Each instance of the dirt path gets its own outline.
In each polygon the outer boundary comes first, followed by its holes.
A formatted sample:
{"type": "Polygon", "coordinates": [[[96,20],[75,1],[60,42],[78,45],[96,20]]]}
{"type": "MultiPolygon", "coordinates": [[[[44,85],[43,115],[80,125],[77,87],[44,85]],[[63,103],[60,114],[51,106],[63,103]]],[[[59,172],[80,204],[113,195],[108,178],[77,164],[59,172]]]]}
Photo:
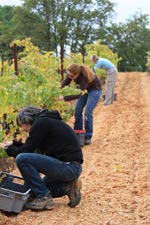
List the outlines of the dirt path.
{"type": "Polygon", "coordinates": [[[82,179],[83,183],[82,196],[82,201],[80,205],[73,209],[68,208],[67,204],[68,200],[67,197],[55,200],[56,204],[56,208],[52,211],[34,212],[27,210],[16,216],[10,216],[0,215],[0,225],[3,225],[2,218],[6,225],[81,225],[150,225],[150,77],[145,73],[119,73],[116,90],[118,94],[117,102],[110,106],[102,106],[101,102],[97,107],[94,114],[94,134],[92,146],[83,147],[84,157],[85,161],[83,167],[82,179]]]}

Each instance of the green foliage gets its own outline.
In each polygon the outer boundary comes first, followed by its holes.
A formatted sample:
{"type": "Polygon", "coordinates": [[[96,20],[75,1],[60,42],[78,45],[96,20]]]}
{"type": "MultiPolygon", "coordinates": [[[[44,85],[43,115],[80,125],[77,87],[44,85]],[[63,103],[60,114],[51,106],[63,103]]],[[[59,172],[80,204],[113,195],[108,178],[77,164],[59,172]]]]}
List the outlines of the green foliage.
{"type": "Polygon", "coordinates": [[[147,71],[150,72],[150,51],[148,52],[147,53],[147,64],[146,62],[147,71]]]}
{"type": "MultiPolygon", "coordinates": [[[[86,52],[85,63],[89,65],[92,68],[94,66],[91,61],[90,58],[93,54],[95,54],[99,57],[106,58],[116,65],[116,67],[118,63],[121,59],[122,58],[118,58],[116,54],[112,52],[112,50],[107,46],[102,44],[100,39],[96,43],[92,44],[85,45],[86,52]]],[[[101,78],[102,80],[105,79],[106,75],[106,71],[101,69],[97,69],[96,72],[101,78]]]]}
{"type": "Polygon", "coordinates": [[[15,8],[11,6],[0,6],[0,57],[3,56],[5,60],[8,59],[12,58],[12,52],[10,48],[9,49],[9,44],[12,40],[12,38],[10,34],[11,30],[13,25],[12,20],[14,14],[15,8]]]}
{"type": "Polygon", "coordinates": [[[12,19],[13,26],[13,30],[11,32],[11,38],[12,36],[14,40],[19,39],[21,40],[27,38],[27,37],[31,37],[33,44],[37,46],[42,50],[48,50],[49,46],[49,40],[48,42],[45,34],[46,26],[43,21],[41,17],[29,10],[24,7],[16,7],[14,15],[12,19]]]}
{"type": "Polygon", "coordinates": [[[4,149],[0,149],[0,159],[3,158],[7,158],[8,157],[6,151],[4,149]]]}
{"type": "Polygon", "coordinates": [[[12,40],[23,39],[27,37],[31,37],[32,42],[39,47],[40,52],[47,51],[54,51],[56,55],[60,57],[61,61],[61,70],[65,67],[63,64],[64,58],[67,53],[66,49],[69,47],[72,52],[81,54],[82,63],[84,60],[85,51],[84,45],[93,43],[100,37],[103,44],[108,45],[113,51],[117,53],[119,58],[123,58],[118,64],[118,69],[121,71],[146,71],[146,52],[150,50],[149,44],[150,36],[150,31],[149,26],[150,20],[149,15],[145,15],[137,12],[134,16],[122,23],[119,24],[111,23],[114,13],[114,6],[116,5],[108,0],[96,0],[98,1],[90,0],[86,1],[82,0],[81,1],[75,0],[71,1],[67,0],[61,1],[51,0],[47,1],[39,0],[24,0],[24,4],[20,7],[2,6],[0,8],[0,44],[1,54],[4,58],[4,60],[9,59],[9,63],[11,62],[13,51],[9,48],[9,44],[12,40]]]}
{"type": "MultiPolygon", "coordinates": [[[[99,40],[92,44],[86,44],[84,47],[86,52],[85,53],[84,60],[87,65],[92,68],[93,66],[93,65],[90,59],[93,54],[95,54],[99,56],[100,57],[106,58],[113,62],[117,67],[118,62],[121,61],[121,58],[118,58],[116,54],[107,46],[101,43],[101,40],[99,40]]],[[[83,55],[80,53],[70,53],[69,57],[66,57],[64,60],[64,67],[66,68],[67,65],[73,63],[82,64],[83,62],[83,55]]]]}
{"type": "MultiPolygon", "coordinates": [[[[60,85],[61,77],[57,70],[60,69],[60,61],[58,57],[54,56],[54,52],[45,52],[41,53],[38,47],[34,46],[30,40],[30,38],[26,38],[25,40],[16,40],[11,43],[11,48],[15,44],[23,50],[18,54],[19,59],[18,64],[19,72],[19,76],[14,76],[14,70],[13,65],[9,65],[7,61],[4,64],[4,71],[3,76],[0,77],[0,123],[1,121],[0,130],[0,141],[12,140],[14,137],[18,139],[23,139],[24,134],[19,132],[15,121],[19,109],[27,105],[31,105],[40,106],[44,108],[52,109],[56,109],[60,111],[64,120],[68,120],[72,114],[75,106],[71,103],[67,103],[64,101],[59,101],[57,100],[59,96],[64,95],[62,96],[83,94],[80,89],[77,89],[73,81],[70,85],[60,89],[60,85]]],[[[92,66],[90,61],[90,57],[92,53],[101,54],[100,56],[108,58],[116,64],[118,59],[115,59],[115,55],[108,47],[103,45],[99,41],[94,44],[85,46],[87,52],[86,54],[85,61],[87,65],[92,66]]],[[[71,63],[82,64],[82,58],[83,56],[79,53],[71,53],[70,56],[65,58],[64,61],[65,68],[71,63]]],[[[4,153],[2,150],[2,156],[4,153]]]]}
{"type": "Polygon", "coordinates": [[[150,41],[150,31],[149,27],[150,21],[149,15],[143,15],[140,13],[136,13],[135,15],[124,23],[121,23],[117,25],[115,24],[111,24],[111,25],[107,30],[107,35],[105,35],[105,43],[103,39],[103,42],[106,44],[112,49],[116,52],[117,52],[119,57],[122,57],[122,62],[121,60],[118,67],[120,72],[121,71],[145,71],[146,69],[146,52],[150,50],[149,39],[150,41]]]}
{"type": "MultiPolygon", "coordinates": [[[[5,150],[0,148],[0,158],[6,158],[7,156],[7,152],[6,154],[5,150]]],[[[0,142],[3,142],[3,139],[5,135],[5,131],[0,128],[0,142]]]]}
{"type": "MultiPolygon", "coordinates": [[[[16,44],[20,47],[24,47],[24,51],[19,54],[20,59],[18,63],[19,65],[19,76],[14,76],[13,73],[14,68],[6,62],[3,76],[0,79],[0,121],[4,123],[3,118],[4,113],[7,114],[7,124],[10,124],[10,131],[7,135],[5,130],[3,130],[1,125],[0,135],[1,141],[12,139],[15,132],[17,128],[15,121],[16,116],[19,109],[27,105],[31,105],[40,106],[44,108],[52,109],[56,109],[60,111],[64,119],[68,120],[73,111],[73,107],[71,103],[66,104],[64,101],[59,101],[57,100],[60,95],[66,95],[79,94],[80,90],[73,87],[65,87],[64,89],[60,89],[60,83],[61,77],[57,72],[59,65],[59,61],[57,57],[54,57],[52,52],[45,52],[42,54],[40,53],[38,48],[33,45],[30,41],[30,39],[21,40],[14,41],[11,45],[16,44]],[[13,121],[13,124],[10,123],[13,121]]],[[[18,138],[21,138],[20,134],[18,138]]]]}
{"type": "MultiPolygon", "coordinates": [[[[13,14],[8,11],[5,20],[2,21],[2,24],[5,28],[0,35],[3,39],[5,45],[5,49],[8,48],[10,40],[23,39],[27,37],[31,37],[32,42],[39,47],[42,52],[43,50],[50,51],[55,51],[56,55],[60,55],[64,54],[65,48],[67,46],[69,46],[72,52],[80,52],[84,53],[84,46],[86,43],[90,43],[96,40],[99,36],[98,31],[100,29],[102,34],[106,23],[108,23],[111,19],[114,12],[113,8],[115,4],[107,0],[100,0],[96,1],[92,0],[84,1],[86,0],[75,0],[71,1],[67,0],[62,1],[52,0],[47,1],[39,0],[24,0],[24,4],[19,7],[12,7],[13,11],[13,14]],[[9,21],[9,26],[11,23],[11,26],[6,27],[5,21],[9,21]]],[[[2,6],[2,12],[5,12],[5,8],[2,6]]]]}

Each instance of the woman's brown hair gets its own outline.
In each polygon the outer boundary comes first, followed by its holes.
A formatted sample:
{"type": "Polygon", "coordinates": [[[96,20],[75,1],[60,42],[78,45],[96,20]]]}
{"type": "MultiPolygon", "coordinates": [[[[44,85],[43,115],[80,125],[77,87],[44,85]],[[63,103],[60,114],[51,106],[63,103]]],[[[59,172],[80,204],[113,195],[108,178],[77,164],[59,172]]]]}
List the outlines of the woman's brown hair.
{"type": "Polygon", "coordinates": [[[74,76],[69,76],[72,77],[72,78],[77,76],[77,78],[80,74],[84,74],[83,75],[88,81],[90,84],[93,80],[94,79],[94,75],[95,75],[89,67],[85,65],[72,64],[68,66],[67,69],[68,73],[70,73],[74,76]]]}

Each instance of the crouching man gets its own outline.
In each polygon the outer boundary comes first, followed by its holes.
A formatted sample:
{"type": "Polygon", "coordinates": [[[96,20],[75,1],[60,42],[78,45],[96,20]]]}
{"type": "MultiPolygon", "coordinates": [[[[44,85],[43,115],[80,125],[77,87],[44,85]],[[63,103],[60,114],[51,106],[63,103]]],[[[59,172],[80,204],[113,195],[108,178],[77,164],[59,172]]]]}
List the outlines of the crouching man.
{"type": "Polygon", "coordinates": [[[69,207],[74,207],[79,204],[81,197],[80,189],[81,185],[79,179],[82,169],[83,157],[81,149],[72,128],[63,121],[58,111],[52,111],[44,110],[31,106],[27,106],[19,111],[17,118],[17,124],[25,131],[29,133],[28,137],[24,144],[14,141],[11,145],[7,146],[2,143],[0,145],[4,147],[8,155],[16,158],[16,163],[26,183],[32,191],[33,199],[27,203],[26,208],[33,209],[39,210],[44,209],[53,209],[54,205],[53,198],[60,197],[66,195],[69,197],[69,207]],[[45,174],[44,178],[41,178],[40,174],[45,174]],[[35,152],[35,150],[40,151],[40,154],[35,152]]]}

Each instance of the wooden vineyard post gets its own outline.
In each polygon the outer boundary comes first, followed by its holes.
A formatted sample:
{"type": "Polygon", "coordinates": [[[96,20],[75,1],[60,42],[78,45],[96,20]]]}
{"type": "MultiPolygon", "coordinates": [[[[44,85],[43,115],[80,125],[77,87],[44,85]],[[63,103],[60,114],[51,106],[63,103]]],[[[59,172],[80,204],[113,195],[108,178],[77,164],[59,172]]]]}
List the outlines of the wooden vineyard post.
{"type": "Polygon", "coordinates": [[[17,77],[19,73],[18,72],[18,64],[17,51],[17,46],[15,43],[13,47],[14,52],[13,56],[14,54],[14,67],[15,75],[17,75],[17,77]]]}
{"type": "Polygon", "coordinates": [[[1,58],[2,65],[1,68],[1,76],[3,76],[4,68],[4,55],[2,55],[1,58]]]}

